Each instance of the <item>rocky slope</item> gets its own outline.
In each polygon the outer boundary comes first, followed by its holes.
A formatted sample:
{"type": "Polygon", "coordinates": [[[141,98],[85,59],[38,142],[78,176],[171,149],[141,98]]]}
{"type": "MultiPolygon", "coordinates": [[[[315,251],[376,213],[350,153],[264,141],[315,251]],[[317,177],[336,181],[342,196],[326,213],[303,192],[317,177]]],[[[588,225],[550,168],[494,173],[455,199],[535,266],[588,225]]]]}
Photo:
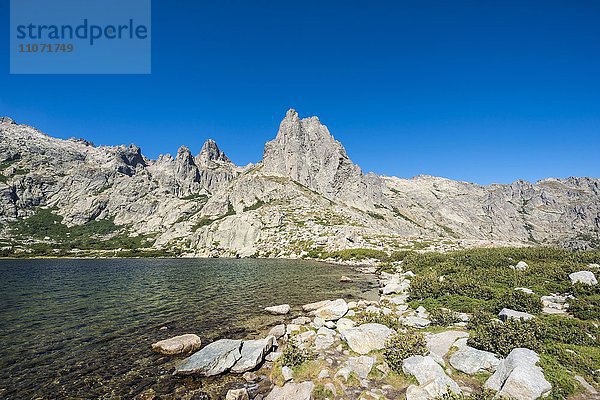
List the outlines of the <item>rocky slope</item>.
{"type": "Polygon", "coordinates": [[[68,230],[101,221],[111,226],[100,237],[92,232],[90,240],[102,243],[117,236],[144,238],[142,245],[186,255],[294,257],[350,248],[371,248],[385,250],[458,247],[497,244],[529,245],[534,244],[557,245],[580,248],[597,246],[600,241],[600,180],[592,178],[547,179],[534,183],[519,181],[509,185],[480,185],[427,176],[404,179],[365,174],[349,158],[344,148],[316,117],[302,119],[291,109],[282,121],[275,139],[266,144],[262,161],[243,167],[234,165],[211,139],[195,157],[186,146],[181,147],[176,156],[162,155],[156,160],[147,159],[137,146],[96,146],[82,139],[62,140],[50,137],[27,125],[21,125],[5,117],[0,120],[0,221],[3,233],[0,248],[10,252],[28,251],[32,244],[54,246],[71,238],[52,235],[58,223],[67,234],[83,230],[68,230]],[[38,218],[34,226],[30,216],[58,214],[50,227],[43,227],[45,219],[38,218]]]}

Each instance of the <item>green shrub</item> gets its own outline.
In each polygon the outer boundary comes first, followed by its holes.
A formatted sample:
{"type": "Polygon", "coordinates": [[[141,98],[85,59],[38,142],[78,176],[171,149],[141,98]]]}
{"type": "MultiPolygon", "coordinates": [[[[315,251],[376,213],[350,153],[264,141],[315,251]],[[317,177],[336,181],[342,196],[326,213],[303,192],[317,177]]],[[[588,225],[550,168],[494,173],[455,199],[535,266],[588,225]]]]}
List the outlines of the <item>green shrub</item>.
{"type": "Polygon", "coordinates": [[[600,385],[600,371],[597,370],[600,363],[600,346],[582,346],[554,343],[546,343],[543,349],[543,354],[553,358],[557,362],[561,365],[567,367],[571,371],[583,376],[589,382],[593,382],[597,385],[600,385]]]}
{"type": "Polygon", "coordinates": [[[510,319],[503,323],[495,320],[488,321],[487,323],[471,323],[474,327],[468,340],[468,344],[473,347],[500,355],[503,357],[507,356],[513,349],[522,347],[536,350],[540,348],[543,335],[543,327],[536,319],[527,321],[523,320],[510,319]]]}
{"type": "Polygon", "coordinates": [[[368,323],[376,323],[384,325],[392,329],[397,330],[401,327],[398,317],[393,314],[388,314],[367,312],[359,314],[355,317],[355,321],[357,325],[360,325],[368,323]]]}
{"type": "Polygon", "coordinates": [[[462,394],[456,394],[450,391],[445,394],[441,396],[435,397],[434,400],[495,400],[506,400],[503,398],[496,396],[496,392],[490,389],[485,389],[481,392],[479,392],[468,394],[460,393],[462,394]]]}
{"type": "Polygon", "coordinates": [[[300,348],[291,340],[288,344],[283,351],[281,356],[282,364],[289,367],[293,367],[298,366],[309,360],[311,358],[309,353],[305,350],[300,348]]]}
{"type": "Polygon", "coordinates": [[[539,364],[542,368],[546,379],[552,384],[552,390],[546,399],[559,400],[567,398],[575,392],[578,386],[572,375],[568,372],[566,368],[559,363],[554,357],[546,354],[541,354],[539,364]]]}
{"type": "Polygon", "coordinates": [[[404,359],[414,355],[426,355],[428,351],[426,346],[426,342],[423,333],[410,329],[405,332],[400,332],[392,336],[386,341],[386,345],[383,353],[385,358],[391,369],[397,372],[402,372],[402,363],[404,359]]]}
{"type": "Polygon", "coordinates": [[[458,317],[456,313],[450,310],[443,308],[439,308],[429,311],[429,318],[431,321],[432,325],[441,326],[446,326],[462,321],[458,317]]]}
{"type": "Polygon", "coordinates": [[[543,306],[539,296],[523,292],[519,290],[511,290],[506,292],[494,301],[495,311],[498,312],[505,308],[512,309],[518,311],[536,314],[542,311],[543,306]]]}
{"type": "Polygon", "coordinates": [[[573,299],[569,301],[569,313],[578,318],[584,320],[600,320],[600,302],[597,298],[593,297],[578,299],[573,299]]]}
{"type": "Polygon", "coordinates": [[[442,284],[439,279],[439,275],[434,271],[429,271],[418,275],[417,275],[411,279],[410,290],[410,298],[416,300],[427,298],[436,298],[442,296],[442,284]]]}
{"type": "Polygon", "coordinates": [[[557,315],[541,316],[540,321],[543,326],[543,336],[546,341],[553,341],[568,344],[587,346],[600,346],[600,327],[595,323],[584,321],[574,318],[567,318],[557,315]]]}
{"type": "Polygon", "coordinates": [[[494,308],[490,306],[490,301],[482,300],[459,295],[445,295],[437,298],[426,298],[422,300],[412,300],[408,303],[411,308],[415,309],[422,305],[424,307],[428,310],[439,308],[447,308],[459,312],[471,313],[483,310],[491,310],[494,308]]]}

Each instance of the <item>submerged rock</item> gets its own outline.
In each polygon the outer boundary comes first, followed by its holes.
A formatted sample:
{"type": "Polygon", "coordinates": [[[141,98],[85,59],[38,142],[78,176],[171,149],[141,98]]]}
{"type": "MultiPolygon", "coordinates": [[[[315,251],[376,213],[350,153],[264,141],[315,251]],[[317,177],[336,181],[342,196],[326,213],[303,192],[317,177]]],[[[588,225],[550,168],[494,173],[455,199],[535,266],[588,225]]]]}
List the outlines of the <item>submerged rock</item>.
{"type": "Polygon", "coordinates": [[[314,383],[310,381],[299,383],[287,382],[283,387],[275,386],[271,392],[266,396],[265,400],[312,400],[312,393],[315,387],[314,383]]]}
{"type": "Polygon", "coordinates": [[[370,323],[368,324],[364,324],[357,327],[352,327],[340,332],[342,339],[347,342],[351,349],[355,352],[361,354],[367,354],[374,350],[380,350],[384,348],[386,340],[395,332],[393,330],[384,325],[375,323],[370,323]]]}
{"type": "Polygon", "coordinates": [[[211,376],[220,374],[230,369],[241,357],[240,349],[242,344],[241,340],[222,339],[208,345],[184,360],[176,369],[175,373],[179,375],[198,374],[205,376],[211,376]]]}
{"type": "Polygon", "coordinates": [[[270,313],[276,315],[284,315],[289,313],[290,309],[290,305],[288,304],[283,304],[281,305],[266,307],[265,310],[270,313]]]}
{"type": "Polygon", "coordinates": [[[522,348],[517,348],[512,350],[505,360],[500,363],[496,371],[485,383],[485,387],[497,391],[500,396],[522,400],[534,400],[549,393],[552,388],[551,384],[545,379],[542,368],[536,365],[539,361],[539,356],[533,350],[522,348]]]}
{"type": "Polygon", "coordinates": [[[241,351],[241,357],[231,369],[232,372],[237,373],[242,373],[253,369],[259,365],[263,360],[265,356],[275,345],[275,336],[268,336],[263,339],[243,341],[241,351]]]}
{"type": "Polygon", "coordinates": [[[157,342],[152,345],[152,350],[158,353],[169,355],[187,354],[198,350],[201,346],[201,338],[194,334],[186,334],[177,336],[157,342]]]}

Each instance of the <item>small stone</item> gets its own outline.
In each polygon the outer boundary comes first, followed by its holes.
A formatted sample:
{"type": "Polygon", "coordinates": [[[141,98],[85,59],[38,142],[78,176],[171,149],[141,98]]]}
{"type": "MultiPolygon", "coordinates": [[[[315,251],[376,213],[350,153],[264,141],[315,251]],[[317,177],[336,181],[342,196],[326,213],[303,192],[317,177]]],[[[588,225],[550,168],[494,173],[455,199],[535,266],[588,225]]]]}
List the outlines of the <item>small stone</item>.
{"type": "Polygon", "coordinates": [[[335,329],[337,324],[332,321],[326,321],[324,325],[326,325],[324,326],[330,329],[335,329]]]}
{"type": "Polygon", "coordinates": [[[342,276],[340,279],[340,282],[349,283],[347,282],[351,282],[354,281],[350,278],[346,276],[342,276]]]}
{"type": "Polygon", "coordinates": [[[318,379],[322,379],[329,378],[330,376],[329,371],[325,369],[324,369],[319,372],[318,379]]]}
{"type": "Polygon", "coordinates": [[[527,263],[523,261],[519,261],[515,267],[513,268],[519,271],[524,271],[528,268],[528,264],[527,263]]]}
{"type": "Polygon", "coordinates": [[[258,378],[257,374],[253,372],[248,371],[243,374],[242,377],[248,382],[256,381],[258,378]]]}
{"type": "Polygon", "coordinates": [[[240,389],[232,389],[227,392],[226,396],[226,400],[249,400],[249,396],[247,390],[244,388],[240,389]]]}
{"type": "Polygon", "coordinates": [[[281,338],[282,337],[286,334],[286,328],[285,324],[280,324],[271,328],[268,334],[269,335],[273,336],[277,339],[281,338]]]}
{"type": "Polygon", "coordinates": [[[273,361],[272,362],[277,360],[282,356],[282,352],[271,352],[265,356],[265,360],[269,361],[273,361]]]}
{"type": "Polygon", "coordinates": [[[275,386],[270,393],[266,396],[265,400],[312,400],[312,393],[315,387],[314,382],[309,381],[298,383],[288,382],[282,387],[275,386]]]}
{"type": "Polygon", "coordinates": [[[498,317],[503,321],[505,321],[510,318],[513,319],[518,319],[529,320],[534,318],[534,316],[528,313],[516,311],[511,309],[505,308],[499,312],[498,317]]]}
{"type": "Polygon", "coordinates": [[[534,294],[533,290],[527,288],[519,287],[514,289],[517,291],[519,291],[529,294],[534,294]]]}
{"type": "Polygon", "coordinates": [[[580,283],[588,285],[596,285],[598,282],[593,272],[589,271],[578,271],[580,272],[575,272],[570,274],[569,277],[570,279],[572,284],[580,283]]]}
{"type": "Polygon", "coordinates": [[[313,327],[318,329],[319,328],[323,326],[324,326],[325,322],[322,318],[319,317],[315,317],[313,320],[312,325],[313,327]]]}
{"type": "Polygon", "coordinates": [[[311,318],[307,317],[299,317],[298,318],[294,318],[291,322],[292,324],[303,325],[307,324],[311,322],[311,318]]]}
{"type": "Polygon", "coordinates": [[[286,334],[290,335],[301,331],[301,329],[299,325],[293,324],[290,324],[286,325],[286,334]]]}
{"type": "Polygon", "coordinates": [[[285,382],[289,381],[293,379],[293,371],[287,366],[283,366],[281,369],[282,375],[284,379],[285,382]]]}
{"type": "Polygon", "coordinates": [[[334,384],[330,382],[329,382],[325,384],[324,383],[324,388],[330,392],[334,398],[337,394],[337,392],[334,384]]]}

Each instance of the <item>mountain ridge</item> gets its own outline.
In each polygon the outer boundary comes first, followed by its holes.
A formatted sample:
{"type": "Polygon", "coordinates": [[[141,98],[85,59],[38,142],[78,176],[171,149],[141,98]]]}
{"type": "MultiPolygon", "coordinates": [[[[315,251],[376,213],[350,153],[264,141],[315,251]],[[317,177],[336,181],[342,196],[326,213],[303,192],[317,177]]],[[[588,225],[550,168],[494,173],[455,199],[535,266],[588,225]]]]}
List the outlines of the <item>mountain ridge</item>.
{"type": "MultiPolygon", "coordinates": [[[[155,160],[145,157],[138,146],[96,146],[82,139],[55,139],[27,125],[20,125],[5,116],[0,121],[0,219],[5,237],[4,248],[28,250],[15,240],[14,226],[41,208],[52,208],[66,227],[109,219],[128,236],[153,237],[145,242],[148,247],[167,250],[183,255],[296,257],[351,248],[371,248],[389,252],[409,248],[447,249],[483,245],[555,245],[574,248],[595,247],[600,241],[600,180],[595,178],[548,178],[532,183],[519,180],[509,184],[482,185],[432,176],[418,176],[408,179],[364,173],[348,156],[343,146],[316,117],[302,118],[292,108],[286,114],[274,139],[266,143],[261,161],[243,166],[236,166],[211,138],[194,157],[186,146],[180,147],[176,156],[161,155],[155,160]]],[[[46,239],[50,248],[55,239],[46,239]]]]}

